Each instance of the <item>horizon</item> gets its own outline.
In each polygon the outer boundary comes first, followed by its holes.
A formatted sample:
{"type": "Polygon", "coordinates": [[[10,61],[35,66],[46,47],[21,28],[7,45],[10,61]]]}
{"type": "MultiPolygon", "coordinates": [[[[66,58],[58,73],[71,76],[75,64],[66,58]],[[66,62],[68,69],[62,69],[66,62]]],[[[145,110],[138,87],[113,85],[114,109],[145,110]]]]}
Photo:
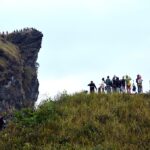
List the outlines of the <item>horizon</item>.
{"type": "Polygon", "coordinates": [[[65,1],[57,0],[53,1],[45,0],[34,1],[24,0],[20,1],[16,0],[11,1],[7,0],[1,0],[1,11],[0,18],[1,16],[0,32],[6,31],[11,32],[16,29],[19,30],[27,27],[31,27],[35,28],[43,33],[44,37],[43,36],[42,46],[39,53],[37,62],[39,63],[38,77],[40,85],[39,88],[39,97],[45,94],[47,94],[52,97],[65,90],[67,90],[69,94],[83,90],[89,90],[87,85],[92,79],[97,86],[101,82],[101,78],[109,75],[111,79],[115,74],[121,78],[124,75],[129,75],[134,81],[138,73],[143,77],[143,90],[145,92],[150,90],[150,70],[148,66],[150,63],[149,57],[150,53],[150,22],[149,18],[150,10],[150,1],[146,0],[141,1],[139,0],[100,0],[102,1],[94,0],[78,0],[74,1],[64,0],[65,1]]]}

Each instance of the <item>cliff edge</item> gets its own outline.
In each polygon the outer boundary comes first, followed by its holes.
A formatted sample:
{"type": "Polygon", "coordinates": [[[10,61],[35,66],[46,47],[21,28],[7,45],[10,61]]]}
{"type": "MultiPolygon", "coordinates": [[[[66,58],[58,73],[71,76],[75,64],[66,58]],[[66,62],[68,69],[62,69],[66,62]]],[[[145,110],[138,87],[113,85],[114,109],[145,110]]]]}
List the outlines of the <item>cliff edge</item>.
{"type": "Polygon", "coordinates": [[[8,34],[7,32],[5,33],[0,34],[0,112],[4,112],[4,111],[8,112],[13,110],[14,109],[19,109],[25,107],[32,107],[37,99],[39,92],[38,90],[39,84],[37,77],[37,75],[38,63],[36,62],[38,57],[38,53],[41,47],[41,45],[43,34],[39,31],[33,28],[27,28],[22,30],[18,30],[8,34]]]}

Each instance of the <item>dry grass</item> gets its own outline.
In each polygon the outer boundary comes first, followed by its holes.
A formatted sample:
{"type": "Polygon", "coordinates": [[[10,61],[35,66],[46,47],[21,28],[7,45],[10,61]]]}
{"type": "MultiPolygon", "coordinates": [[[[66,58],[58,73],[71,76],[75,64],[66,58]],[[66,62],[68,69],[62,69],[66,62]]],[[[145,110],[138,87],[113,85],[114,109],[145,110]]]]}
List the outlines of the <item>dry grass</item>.
{"type": "Polygon", "coordinates": [[[0,49],[3,50],[4,54],[7,55],[12,61],[14,59],[18,61],[20,60],[20,56],[19,49],[13,44],[9,42],[5,41],[5,43],[1,38],[0,40],[0,49]]]}

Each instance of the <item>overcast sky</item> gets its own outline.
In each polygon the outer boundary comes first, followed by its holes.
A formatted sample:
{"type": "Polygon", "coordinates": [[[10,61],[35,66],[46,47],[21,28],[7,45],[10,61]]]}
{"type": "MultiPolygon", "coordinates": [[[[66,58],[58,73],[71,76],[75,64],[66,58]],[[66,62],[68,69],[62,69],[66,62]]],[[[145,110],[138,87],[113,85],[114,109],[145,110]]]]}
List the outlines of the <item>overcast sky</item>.
{"type": "Polygon", "coordinates": [[[66,90],[70,93],[83,90],[89,90],[87,85],[92,79],[98,87],[102,77],[111,76],[116,75],[120,77],[127,74],[130,75],[133,80],[135,80],[137,74],[141,74],[143,78],[144,91],[149,91],[150,69],[150,22],[150,0],[31,0],[0,0],[1,4],[0,17],[1,20],[0,25],[0,31],[7,31],[11,32],[15,29],[21,29],[25,27],[33,27],[41,31],[44,35],[42,43],[42,47],[39,53],[38,61],[40,65],[38,76],[40,84],[39,91],[40,89],[40,96],[46,94],[53,96],[62,91],[66,90]]]}

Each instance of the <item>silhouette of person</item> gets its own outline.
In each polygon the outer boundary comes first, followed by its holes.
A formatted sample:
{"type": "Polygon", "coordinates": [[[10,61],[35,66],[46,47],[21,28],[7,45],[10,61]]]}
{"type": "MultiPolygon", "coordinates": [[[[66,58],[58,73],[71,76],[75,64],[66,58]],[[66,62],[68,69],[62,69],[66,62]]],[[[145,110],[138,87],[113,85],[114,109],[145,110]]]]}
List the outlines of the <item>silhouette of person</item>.
{"type": "Polygon", "coordinates": [[[124,93],[125,93],[125,91],[126,81],[124,75],[121,80],[121,92],[124,93]]]}
{"type": "Polygon", "coordinates": [[[107,78],[105,82],[106,86],[106,89],[107,93],[111,93],[111,90],[112,82],[109,77],[108,75],[107,78]]]}
{"type": "Polygon", "coordinates": [[[90,93],[94,93],[96,88],[97,91],[97,88],[94,82],[92,80],[88,85],[90,88],[90,93]]]}
{"type": "Polygon", "coordinates": [[[141,75],[138,74],[136,80],[138,91],[138,93],[142,93],[142,83],[143,81],[141,75]]]}

